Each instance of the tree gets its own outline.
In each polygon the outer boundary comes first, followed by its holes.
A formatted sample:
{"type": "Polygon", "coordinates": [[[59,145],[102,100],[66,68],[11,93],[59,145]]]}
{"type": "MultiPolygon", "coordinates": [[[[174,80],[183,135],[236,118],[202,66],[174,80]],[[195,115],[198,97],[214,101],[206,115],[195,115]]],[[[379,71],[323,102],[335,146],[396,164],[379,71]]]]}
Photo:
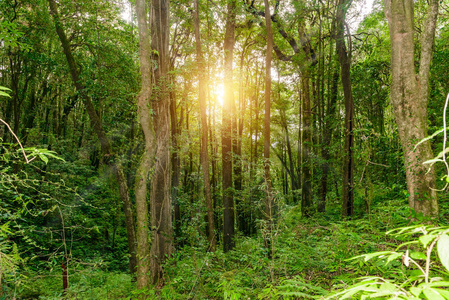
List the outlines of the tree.
{"type": "Polygon", "coordinates": [[[200,107],[201,125],[201,144],[200,157],[202,168],[206,203],[208,234],[209,248],[211,251],[215,251],[216,244],[215,237],[215,233],[213,213],[213,207],[211,193],[209,174],[209,167],[210,163],[208,149],[208,129],[206,99],[206,74],[204,65],[204,59],[201,47],[202,47],[200,32],[199,11],[199,0],[195,0],[194,5],[195,8],[194,13],[194,23],[196,46],[196,54],[197,58],[199,82],[198,81],[199,88],[198,99],[200,107]]]}
{"type": "Polygon", "coordinates": [[[150,253],[149,252],[149,229],[147,195],[147,183],[150,173],[154,167],[154,158],[156,150],[155,145],[155,136],[152,118],[150,111],[150,100],[152,92],[151,73],[151,53],[149,37],[149,30],[147,20],[147,9],[145,0],[136,0],[136,8],[139,34],[140,48],[139,55],[140,59],[141,81],[141,90],[138,96],[138,113],[145,141],[145,149],[138,168],[135,180],[136,210],[137,222],[136,226],[137,240],[137,289],[149,288],[150,253]]]}
{"type": "Polygon", "coordinates": [[[303,216],[308,217],[312,216],[312,197],[313,199],[312,190],[312,171],[311,167],[312,149],[312,110],[310,92],[310,85],[309,81],[310,77],[310,72],[306,68],[301,75],[301,85],[302,107],[302,128],[301,132],[302,136],[300,140],[301,144],[302,171],[301,172],[302,177],[301,182],[302,191],[301,200],[301,209],[303,216]]]}
{"type": "Polygon", "coordinates": [[[267,223],[267,234],[269,235],[264,237],[265,245],[268,249],[269,256],[271,256],[272,249],[271,248],[271,234],[272,226],[271,226],[273,215],[273,201],[272,186],[270,170],[270,159],[271,137],[270,127],[271,125],[271,68],[272,58],[273,38],[271,22],[271,14],[268,0],[264,0],[265,12],[265,21],[267,38],[267,42],[265,62],[265,96],[264,94],[265,101],[264,124],[264,170],[265,192],[265,216],[267,223]]]}
{"type": "Polygon", "coordinates": [[[151,220],[152,242],[150,253],[151,278],[153,283],[159,282],[162,278],[163,274],[162,265],[167,257],[172,253],[173,249],[172,230],[173,230],[171,213],[172,209],[171,196],[170,139],[170,117],[169,76],[168,78],[170,65],[169,58],[169,36],[170,32],[169,15],[169,0],[152,0],[151,44],[152,48],[154,82],[152,104],[152,109],[154,113],[154,124],[156,139],[156,160],[154,174],[152,181],[150,200],[151,214],[151,220]]]}
{"type": "Polygon", "coordinates": [[[351,59],[346,47],[344,31],[345,25],[345,15],[347,10],[349,9],[350,1],[343,0],[339,0],[339,4],[337,9],[336,22],[336,36],[335,34],[337,52],[339,57],[341,78],[345,101],[345,138],[343,164],[343,177],[342,200],[342,214],[344,217],[353,215],[353,204],[354,200],[353,191],[354,187],[353,178],[354,169],[353,154],[353,146],[354,142],[353,129],[354,125],[353,110],[353,102],[351,80],[350,70],[351,64],[351,59]]]}
{"type": "Polygon", "coordinates": [[[231,113],[234,100],[233,89],[233,68],[232,68],[235,39],[235,18],[236,0],[227,0],[227,12],[225,29],[224,50],[224,85],[225,93],[223,106],[222,133],[222,170],[223,208],[224,210],[223,215],[224,219],[223,228],[223,242],[224,252],[234,249],[234,205],[232,185],[232,126],[231,113]]]}
{"type": "Polygon", "coordinates": [[[134,273],[136,268],[136,236],[132,204],[129,197],[128,188],[124,171],[122,165],[114,156],[110,142],[104,131],[100,118],[91,100],[87,94],[83,83],[80,79],[80,72],[78,68],[74,57],[72,53],[71,46],[67,37],[60,19],[55,0],[48,0],[51,15],[53,16],[54,25],[62,46],[67,62],[70,71],[72,82],[81,99],[83,100],[95,132],[100,142],[101,148],[106,162],[113,170],[119,188],[120,194],[123,204],[123,208],[125,216],[128,241],[128,245],[130,256],[129,265],[130,273],[134,273]]]}
{"type": "Polygon", "coordinates": [[[266,69],[265,72],[265,105],[264,128],[264,174],[266,199],[265,200],[265,212],[268,222],[271,222],[273,211],[273,200],[270,169],[270,159],[271,137],[270,129],[271,121],[271,66],[273,43],[273,37],[271,23],[271,15],[268,0],[264,0],[265,10],[265,20],[267,36],[266,63],[265,64],[266,69]]]}
{"type": "Polygon", "coordinates": [[[435,187],[435,174],[433,170],[429,170],[423,162],[433,157],[429,140],[416,147],[414,146],[427,136],[427,107],[429,92],[429,72],[433,49],[437,16],[439,4],[439,0],[429,0],[427,15],[421,35],[420,40],[421,47],[418,73],[415,72],[414,13],[414,2],[410,0],[385,0],[385,13],[389,25],[391,44],[391,70],[392,82],[390,96],[393,107],[404,156],[404,163],[406,172],[409,206],[417,212],[427,216],[438,216],[438,205],[435,187]]]}

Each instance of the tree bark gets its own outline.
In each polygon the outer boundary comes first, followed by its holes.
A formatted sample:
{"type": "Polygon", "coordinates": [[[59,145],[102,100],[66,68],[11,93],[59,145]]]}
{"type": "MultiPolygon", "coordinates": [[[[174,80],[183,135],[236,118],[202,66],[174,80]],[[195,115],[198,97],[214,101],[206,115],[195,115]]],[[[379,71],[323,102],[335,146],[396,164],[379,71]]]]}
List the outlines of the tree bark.
{"type": "Polygon", "coordinates": [[[134,220],[132,204],[129,197],[128,188],[125,177],[123,167],[116,158],[113,152],[109,141],[101,125],[101,121],[90,98],[89,98],[79,77],[79,71],[71,51],[71,47],[66,35],[57,10],[57,6],[55,0],[48,0],[51,16],[52,14],[56,31],[59,37],[70,71],[73,84],[81,99],[83,100],[94,130],[99,140],[104,157],[104,161],[111,167],[116,178],[121,199],[123,203],[128,242],[128,247],[130,255],[129,265],[130,273],[133,274],[136,269],[136,237],[134,220]]]}
{"type": "Polygon", "coordinates": [[[153,178],[151,190],[151,216],[152,244],[150,252],[151,279],[154,284],[158,283],[163,277],[162,265],[173,250],[172,232],[171,199],[170,195],[171,189],[170,146],[170,124],[169,105],[170,100],[168,86],[169,81],[168,74],[170,64],[169,59],[169,33],[170,29],[169,20],[169,0],[152,0],[152,20],[151,29],[152,37],[151,42],[154,62],[153,67],[154,81],[156,89],[153,89],[153,101],[152,106],[154,113],[154,125],[157,143],[155,171],[153,178]]]}
{"type": "MultiPolygon", "coordinates": [[[[285,115],[285,110],[281,115],[282,124],[284,128],[285,132],[285,139],[287,150],[286,148],[287,155],[285,159],[285,161],[286,161],[288,156],[289,163],[289,167],[288,169],[285,165],[286,172],[290,177],[293,201],[295,203],[297,203],[298,199],[299,182],[297,181],[294,161],[292,153],[291,145],[288,128],[287,119],[285,115]]],[[[287,184],[287,189],[288,187],[288,182],[287,184]]],[[[284,164],[287,165],[286,163],[284,164]]]]}
{"type": "Polygon", "coordinates": [[[339,57],[341,77],[343,87],[345,102],[345,140],[343,164],[342,215],[345,217],[353,215],[353,203],[354,199],[353,192],[354,187],[353,176],[354,169],[353,154],[354,141],[353,130],[354,121],[353,116],[353,102],[350,69],[351,64],[344,39],[345,17],[346,12],[351,2],[347,0],[339,0],[336,19],[336,44],[337,52],[339,57]]]}
{"type": "MultiPolygon", "coordinates": [[[[173,151],[171,156],[172,178],[172,199],[174,210],[174,229],[175,247],[179,246],[178,242],[181,236],[181,214],[179,196],[180,175],[181,169],[180,146],[179,142],[179,138],[181,131],[183,120],[184,106],[181,107],[180,120],[178,121],[177,113],[176,94],[174,91],[171,91],[170,106],[171,131],[172,137],[172,147],[173,151]]],[[[180,100],[184,102],[184,99],[180,100]]]]}
{"type": "Polygon", "coordinates": [[[151,171],[154,166],[155,146],[155,135],[152,117],[150,111],[150,100],[152,91],[151,76],[151,69],[149,31],[147,20],[146,0],[136,0],[136,9],[138,25],[140,50],[141,91],[137,98],[138,110],[138,114],[144,135],[145,143],[145,149],[140,162],[135,179],[136,210],[137,222],[137,226],[136,230],[137,236],[137,256],[138,260],[137,267],[137,288],[142,289],[149,288],[150,253],[149,252],[149,228],[147,196],[147,182],[151,171]]]}
{"type": "MultiPolygon", "coordinates": [[[[339,73],[337,68],[335,66],[333,73],[329,78],[332,78],[332,86],[330,83],[330,79],[328,83],[329,96],[328,97],[326,114],[324,122],[323,131],[323,137],[322,156],[323,160],[322,167],[321,190],[321,199],[318,205],[318,212],[325,212],[326,208],[326,199],[328,187],[329,163],[331,159],[330,150],[331,140],[332,142],[333,128],[332,123],[334,119],[336,108],[338,88],[337,84],[339,77],[339,73]]],[[[330,55],[329,71],[332,71],[333,60],[332,49],[330,55]]]]}
{"type": "Polygon", "coordinates": [[[272,60],[273,38],[271,22],[271,15],[268,0],[264,0],[265,12],[265,22],[267,35],[267,39],[265,81],[265,104],[264,127],[264,170],[265,192],[265,216],[269,224],[269,231],[271,228],[270,224],[273,216],[273,199],[271,182],[270,165],[271,131],[270,133],[271,115],[271,66],[272,60]]]}
{"type": "Polygon", "coordinates": [[[239,89],[238,93],[239,95],[238,99],[239,104],[238,111],[234,110],[234,116],[236,125],[236,129],[234,131],[235,136],[234,139],[234,163],[233,167],[234,175],[234,186],[237,196],[235,200],[235,204],[237,217],[237,223],[239,231],[243,233],[245,232],[246,222],[245,213],[244,198],[242,194],[242,169],[243,165],[242,156],[242,144],[243,124],[245,109],[246,107],[243,103],[243,72],[245,53],[248,46],[248,37],[246,40],[241,53],[240,59],[239,82],[239,89]]]}
{"type": "Polygon", "coordinates": [[[198,67],[199,83],[199,98],[201,122],[202,137],[200,157],[202,168],[207,215],[207,219],[209,248],[210,251],[215,251],[216,246],[212,198],[210,185],[209,168],[210,163],[208,149],[208,126],[206,100],[206,73],[204,65],[204,59],[201,47],[200,27],[199,18],[199,0],[195,0],[194,4],[195,8],[194,15],[194,23],[196,46],[196,51],[198,67]]]}
{"type": "Polygon", "coordinates": [[[407,183],[409,205],[417,214],[421,213],[425,216],[437,217],[438,213],[438,205],[436,191],[434,190],[436,183],[434,169],[429,170],[421,163],[433,157],[429,140],[415,148],[415,144],[427,136],[427,112],[429,72],[433,49],[439,0],[430,0],[426,19],[424,23],[424,29],[421,35],[421,49],[419,73],[415,73],[414,40],[414,0],[385,0],[385,13],[389,24],[391,44],[391,66],[392,82],[390,94],[403,151],[407,183]]]}
{"type": "Polygon", "coordinates": [[[224,45],[224,82],[225,94],[222,115],[223,113],[222,146],[222,178],[223,200],[223,206],[224,210],[223,215],[223,241],[224,253],[233,249],[235,245],[234,238],[234,203],[232,185],[232,122],[231,118],[232,104],[234,102],[233,89],[233,70],[232,66],[233,58],[233,53],[235,41],[235,18],[236,0],[227,0],[227,12],[224,45]]]}
{"type": "Polygon", "coordinates": [[[303,115],[302,130],[302,173],[301,171],[302,179],[302,185],[301,208],[303,216],[308,217],[312,216],[311,206],[312,208],[312,190],[311,185],[312,181],[312,177],[310,165],[311,164],[310,160],[311,154],[310,156],[312,142],[311,123],[312,116],[311,109],[310,91],[309,80],[309,76],[310,76],[308,71],[304,71],[302,75],[302,93],[303,97],[302,110],[303,115]]]}

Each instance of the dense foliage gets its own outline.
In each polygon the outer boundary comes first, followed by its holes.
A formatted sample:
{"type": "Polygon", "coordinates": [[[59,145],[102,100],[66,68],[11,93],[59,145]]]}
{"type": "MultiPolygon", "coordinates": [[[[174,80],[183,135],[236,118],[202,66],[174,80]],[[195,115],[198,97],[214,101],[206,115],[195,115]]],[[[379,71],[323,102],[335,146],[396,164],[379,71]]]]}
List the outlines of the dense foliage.
{"type": "MultiPolygon", "coordinates": [[[[135,1],[87,0],[0,0],[0,299],[364,299],[449,299],[449,204],[446,194],[447,173],[444,102],[449,89],[447,78],[449,59],[447,2],[440,1],[430,74],[427,112],[424,125],[410,115],[411,127],[425,128],[426,134],[442,131],[428,140],[417,136],[408,143],[430,146],[439,163],[431,165],[432,172],[415,176],[440,178],[419,201],[410,193],[413,182],[407,162],[409,155],[393,97],[391,21],[384,16],[384,3],[353,1],[266,1],[272,18],[265,18],[264,1],[170,1],[169,47],[164,66],[156,39],[161,37],[154,12],[156,0],[145,11],[151,36],[149,117],[157,142],[151,167],[145,174],[138,171],[149,147],[138,110],[138,97],[142,97],[141,43],[135,1]],[[150,256],[163,264],[162,272],[143,288],[136,288],[136,264],[150,263],[132,251],[139,225],[137,188],[140,174],[144,174],[145,200],[149,205],[147,225],[150,246],[158,233],[174,244],[165,257],[150,256]],[[161,232],[153,212],[158,179],[170,190],[170,233],[161,232]],[[158,178],[162,100],[167,99],[169,118],[162,122],[170,131],[166,179],[158,178]],[[267,22],[271,19],[274,57],[267,56],[267,22]],[[424,207],[437,189],[438,211],[424,207]],[[266,134],[267,125],[271,131],[269,143],[266,134]]],[[[420,84],[424,37],[433,1],[415,1],[413,28],[416,80],[420,84]]],[[[413,158],[421,165],[423,161],[419,156],[413,158]]]]}

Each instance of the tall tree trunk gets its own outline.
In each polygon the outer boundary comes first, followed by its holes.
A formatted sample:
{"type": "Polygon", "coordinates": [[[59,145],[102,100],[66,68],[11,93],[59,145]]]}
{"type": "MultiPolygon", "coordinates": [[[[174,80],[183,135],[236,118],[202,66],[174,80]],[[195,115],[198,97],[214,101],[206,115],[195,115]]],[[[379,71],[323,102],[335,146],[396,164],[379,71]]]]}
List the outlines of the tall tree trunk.
{"type": "Polygon", "coordinates": [[[199,83],[199,98],[201,121],[202,139],[200,157],[202,168],[207,215],[207,219],[209,248],[210,251],[215,251],[216,246],[212,199],[210,186],[209,167],[210,163],[208,149],[208,126],[206,100],[206,74],[204,64],[204,59],[201,47],[200,27],[199,18],[199,0],[195,0],[194,4],[195,8],[194,15],[195,38],[196,42],[196,51],[198,67],[199,83]]]}
{"type": "MultiPolygon", "coordinates": [[[[333,119],[335,115],[337,98],[337,91],[338,87],[337,82],[339,78],[339,73],[337,68],[335,68],[332,75],[332,91],[329,92],[326,114],[324,122],[323,135],[324,135],[323,139],[322,154],[323,160],[322,167],[321,190],[321,199],[318,205],[318,212],[325,212],[326,202],[326,198],[328,187],[329,163],[331,158],[330,151],[330,146],[332,138],[333,127],[332,125],[333,119]]],[[[329,70],[331,70],[332,66],[332,51],[330,56],[331,60],[329,70]]],[[[328,88],[330,91],[331,87],[329,84],[328,88]]]]}
{"type": "MultiPolygon", "coordinates": [[[[172,200],[174,208],[174,229],[175,247],[179,247],[178,241],[181,236],[181,213],[179,199],[179,194],[180,176],[181,168],[180,149],[179,138],[181,131],[183,120],[184,106],[181,107],[181,117],[179,121],[177,115],[176,93],[172,91],[170,93],[170,113],[171,125],[172,143],[172,147],[173,151],[171,156],[172,178],[172,200]]],[[[184,102],[184,99],[180,100],[184,102]]]]}
{"type": "Polygon", "coordinates": [[[8,50],[9,54],[10,68],[11,74],[11,78],[12,100],[13,124],[12,128],[13,132],[18,133],[20,122],[20,115],[21,107],[20,92],[19,81],[22,67],[22,62],[18,58],[16,54],[8,50]]]}
{"type": "Polygon", "coordinates": [[[133,274],[136,269],[136,237],[134,220],[132,204],[129,197],[128,188],[123,168],[114,155],[109,141],[101,125],[100,119],[96,111],[90,98],[89,98],[79,77],[79,71],[71,51],[71,47],[65,33],[57,10],[57,6],[55,0],[48,0],[51,14],[55,25],[56,31],[59,37],[68,65],[70,71],[73,84],[81,99],[83,100],[94,130],[99,140],[104,157],[104,161],[111,167],[116,178],[121,199],[123,203],[128,242],[128,247],[130,255],[129,265],[130,273],[133,274]]]}
{"type": "Polygon", "coordinates": [[[241,155],[242,153],[242,141],[243,125],[244,111],[243,107],[245,107],[243,103],[243,70],[246,47],[247,47],[247,42],[246,40],[240,58],[239,83],[239,87],[238,94],[239,92],[238,103],[239,101],[238,113],[234,108],[234,119],[236,124],[234,134],[235,134],[234,139],[235,143],[234,144],[234,163],[233,167],[234,175],[234,187],[237,196],[235,200],[235,204],[237,217],[237,222],[238,228],[240,232],[244,233],[246,225],[245,211],[244,206],[244,198],[242,194],[242,166],[243,164],[241,155]]]}
{"type": "Polygon", "coordinates": [[[269,224],[269,230],[272,230],[270,225],[273,215],[273,199],[271,182],[270,165],[271,131],[270,133],[271,115],[271,66],[272,60],[273,38],[271,22],[271,15],[268,0],[264,0],[265,12],[265,21],[267,36],[266,62],[265,87],[265,104],[264,127],[264,168],[265,194],[265,214],[269,224]]]}
{"type": "MultiPolygon", "coordinates": [[[[208,88],[209,108],[211,106],[209,123],[210,135],[209,143],[210,143],[211,156],[212,174],[211,178],[212,190],[212,197],[214,213],[214,228],[221,228],[221,218],[217,217],[216,209],[218,202],[218,192],[217,194],[219,178],[218,165],[218,143],[216,137],[216,122],[215,115],[216,107],[216,103],[214,100],[211,104],[210,98],[211,100],[210,93],[210,87],[208,88]]],[[[217,231],[215,235],[215,240],[219,240],[221,235],[217,231]]]]}
{"type": "MultiPolygon", "coordinates": [[[[259,117],[260,111],[261,101],[259,101],[259,89],[257,88],[258,84],[256,86],[255,104],[254,108],[255,112],[255,129],[254,148],[253,163],[253,167],[256,167],[258,163],[259,153],[258,147],[259,141],[259,117]]],[[[260,82],[262,85],[263,79],[263,75],[262,71],[259,77],[260,82]]]]}
{"type": "Polygon", "coordinates": [[[415,148],[415,144],[427,136],[427,112],[429,72],[433,49],[437,16],[439,4],[439,0],[430,0],[427,15],[421,35],[421,49],[419,73],[415,73],[414,40],[414,0],[385,0],[385,13],[389,24],[391,44],[391,72],[392,76],[391,95],[391,101],[393,106],[400,139],[403,149],[410,208],[414,209],[417,213],[421,213],[425,216],[438,216],[438,205],[436,191],[434,190],[436,183],[434,169],[429,171],[422,163],[433,156],[429,140],[415,148]]]}
{"type": "Polygon", "coordinates": [[[302,110],[303,119],[302,130],[302,173],[301,171],[302,179],[302,188],[301,207],[303,216],[310,217],[312,213],[311,211],[312,201],[312,190],[311,186],[312,178],[310,165],[311,163],[310,159],[311,155],[310,156],[312,142],[311,123],[312,116],[311,109],[310,89],[309,82],[309,77],[310,75],[308,71],[304,71],[302,75],[302,93],[303,97],[302,110]]]}
{"type": "Polygon", "coordinates": [[[225,94],[223,107],[222,152],[222,178],[223,200],[223,206],[224,210],[223,215],[223,246],[225,252],[233,249],[235,245],[234,238],[234,224],[235,220],[234,213],[234,202],[232,188],[232,122],[231,118],[232,104],[234,102],[233,89],[233,70],[232,66],[233,60],[233,53],[235,41],[235,18],[236,0],[227,0],[227,12],[224,45],[224,82],[225,94]]]}
{"type": "Polygon", "coordinates": [[[271,15],[268,0],[264,0],[265,17],[265,21],[267,37],[267,45],[265,63],[265,87],[264,96],[265,100],[264,123],[264,171],[265,193],[265,215],[267,228],[266,229],[266,234],[264,237],[264,242],[268,252],[268,257],[271,258],[272,254],[271,240],[273,216],[273,198],[271,181],[270,164],[271,133],[270,127],[271,123],[271,66],[272,60],[273,38],[271,22],[271,15]]]}
{"type": "MultiPolygon", "coordinates": [[[[251,112],[251,116],[254,116],[254,122],[252,118],[251,124],[251,128],[254,128],[254,151],[252,151],[253,146],[251,149],[251,161],[250,179],[252,180],[254,177],[254,170],[257,163],[258,153],[258,147],[259,125],[259,85],[262,81],[262,72],[259,77],[258,66],[257,64],[255,73],[256,79],[254,97],[253,101],[250,102],[253,106],[251,112]]],[[[252,131],[250,135],[251,137],[251,143],[253,140],[253,135],[252,131]]]]}
{"type": "Polygon", "coordinates": [[[298,135],[297,152],[298,156],[297,161],[297,174],[298,192],[301,196],[301,207],[302,205],[302,198],[303,178],[302,176],[303,172],[302,168],[303,158],[303,142],[302,138],[303,130],[303,122],[304,118],[303,111],[303,101],[304,101],[302,96],[301,85],[302,80],[301,78],[300,82],[298,89],[298,101],[299,105],[298,118],[298,135]]]}
{"type": "Polygon", "coordinates": [[[155,84],[158,89],[153,89],[153,101],[152,106],[155,116],[154,121],[157,143],[155,171],[152,182],[150,203],[151,209],[152,243],[150,254],[151,259],[150,261],[152,282],[155,283],[162,279],[163,275],[162,265],[173,250],[172,232],[171,199],[170,195],[171,189],[170,146],[170,124],[169,107],[170,103],[169,90],[169,82],[168,73],[170,65],[169,58],[169,0],[152,0],[152,19],[151,30],[152,36],[151,43],[155,62],[153,71],[155,84]]]}
{"type": "Polygon", "coordinates": [[[293,195],[293,202],[297,204],[298,198],[298,193],[299,185],[296,178],[296,171],[294,165],[294,161],[293,159],[291,145],[286,117],[284,113],[286,112],[282,113],[282,118],[283,126],[285,131],[286,145],[287,149],[286,150],[289,162],[289,167],[290,172],[287,171],[290,177],[291,181],[291,186],[293,195]]]}
{"type": "Polygon", "coordinates": [[[340,62],[341,78],[343,87],[345,102],[345,140],[343,164],[342,213],[344,217],[353,215],[353,204],[354,200],[353,191],[354,187],[353,174],[354,170],[353,153],[354,142],[353,129],[354,124],[353,113],[353,102],[350,69],[351,63],[347,51],[344,32],[345,24],[345,14],[351,2],[347,0],[339,0],[336,19],[336,47],[340,62]]]}
{"type": "MultiPolygon", "coordinates": [[[[192,189],[193,189],[191,181],[192,165],[193,156],[192,153],[192,147],[190,144],[187,151],[188,155],[183,160],[184,175],[183,182],[183,192],[190,196],[192,193],[192,189]]],[[[192,137],[191,139],[190,122],[190,109],[188,106],[188,92],[190,89],[190,81],[186,81],[184,85],[183,96],[183,105],[185,113],[185,131],[188,139],[191,143],[192,137]]]]}
{"type": "Polygon", "coordinates": [[[152,91],[151,76],[151,69],[149,31],[147,20],[146,0],[136,0],[136,9],[139,33],[140,51],[141,89],[137,99],[138,109],[138,113],[145,140],[145,148],[135,179],[136,210],[137,222],[136,232],[137,234],[137,256],[138,260],[137,269],[137,288],[142,289],[149,288],[149,278],[150,262],[149,243],[147,191],[147,182],[150,172],[154,165],[154,158],[156,150],[155,145],[155,135],[152,117],[150,111],[150,100],[152,91]]]}

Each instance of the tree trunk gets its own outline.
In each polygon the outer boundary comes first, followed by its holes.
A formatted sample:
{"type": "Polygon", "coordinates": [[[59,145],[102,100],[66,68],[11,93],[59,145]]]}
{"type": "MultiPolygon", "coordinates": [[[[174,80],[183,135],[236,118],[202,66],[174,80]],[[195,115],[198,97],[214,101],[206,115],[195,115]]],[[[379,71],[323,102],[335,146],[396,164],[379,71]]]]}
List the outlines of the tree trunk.
{"type": "Polygon", "coordinates": [[[232,104],[234,102],[233,89],[233,70],[232,66],[233,58],[233,53],[235,41],[235,18],[236,0],[227,0],[227,10],[226,25],[224,45],[224,84],[225,94],[223,107],[222,152],[222,178],[223,200],[223,206],[224,210],[223,215],[223,241],[224,253],[233,249],[235,245],[234,240],[234,204],[232,186],[232,122],[231,118],[232,104]]]}
{"type": "Polygon", "coordinates": [[[416,213],[436,217],[438,213],[438,205],[436,191],[434,190],[436,183],[434,169],[429,170],[423,162],[433,157],[429,140],[415,148],[415,144],[427,136],[427,112],[429,72],[432,55],[439,2],[438,0],[430,0],[423,32],[421,34],[421,49],[419,73],[415,73],[414,40],[414,2],[410,0],[385,0],[385,13],[389,24],[391,44],[391,66],[392,82],[390,94],[403,151],[406,172],[407,186],[409,197],[409,205],[416,213]]]}
{"type": "Polygon", "coordinates": [[[311,129],[311,117],[312,119],[311,108],[310,92],[309,81],[309,76],[310,76],[308,71],[304,71],[302,77],[302,87],[303,103],[302,111],[303,115],[302,134],[302,184],[302,188],[301,207],[303,216],[307,217],[311,217],[312,195],[311,182],[312,180],[310,164],[312,138],[311,129]]]}
{"type": "MultiPolygon", "coordinates": [[[[217,171],[218,167],[218,143],[216,139],[216,123],[215,114],[216,102],[211,103],[210,98],[211,100],[210,93],[210,86],[208,90],[209,98],[209,103],[211,108],[209,118],[213,118],[209,120],[210,137],[209,139],[211,154],[212,176],[211,175],[212,192],[212,196],[214,215],[214,228],[221,228],[221,218],[217,217],[216,209],[218,202],[218,193],[217,193],[219,178],[219,172],[217,171]]],[[[218,241],[221,235],[217,232],[215,235],[215,240],[218,241]]]]}
{"type": "Polygon", "coordinates": [[[322,167],[321,190],[321,199],[318,205],[318,212],[325,212],[326,202],[326,198],[328,187],[329,163],[331,158],[330,151],[330,144],[331,144],[333,128],[332,123],[334,119],[336,109],[337,95],[338,91],[338,87],[337,83],[339,78],[339,73],[337,68],[333,66],[333,47],[331,43],[329,58],[329,69],[328,67],[329,75],[332,71],[332,76],[329,76],[327,87],[328,91],[327,106],[323,129],[323,147],[321,148],[323,160],[322,167]]]}
{"type": "Polygon", "coordinates": [[[240,232],[244,233],[246,225],[245,211],[244,204],[244,198],[242,194],[242,166],[243,164],[241,155],[242,153],[242,144],[243,122],[244,116],[243,91],[243,72],[245,53],[247,45],[247,41],[246,39],[240,58],[239,83],[239,98],[238,96],[239,108],[238,113],[234,109],[234,115],[236,126],[234,133],[235,134],[234,141],[235,141],[234,146],[234,163],[233,167],[234,175],[234,186],[237,196],[235,200],[235,204],[237,217],[237,222],[238,228],[240,232]],[[237,120],[237,114],[238,116],[238,123],[237,120]]]}
{"type": "Polygon", "coordinates": [[[51,14],[55,25],[56,31],[59,37],[70,71],[73,84],[84,103],[95,132],[99,140],[104,157],[104,161],[111,167],[116,178],[121,199],[123,203],[128,242],[128,247],[130,255],[129,265],[130,273],[133,274],[136,269],[136,237],[134,220],[132,204],[129,197],[128,188],[123,168],[119,162],[115,158],[109,141],[101,125],[100,119],[96,111],[90,98],[88,97],[79,77],[79,71],[71,51],[71,47],[63,28],[57,9],[56,0],[48,0],[51,14]]]}
{"type": "Polygon", "coordinates": [[[284,112],[282,115],[283,125],[285,132],[286,136],[284,137],[286,138],[287,154],[289,162],[290,172],[286,171],[288,172],[291,180],[291,185],[293,200],[294,203],[297,203],[298,199],[299,185],[296,178],[295,174],[296,174],[295,170],[293,157],[292,154],[291,144],[288,130],[287,121],[286,117],[284,112]]]}
{"type": "MultiPolygon", "coordinates": [[[[335,95],[331,95],[330,97],[333,101],[329,102],[330,108],[327,109],[326,119],[324,123],[324,127],[323,129],[324,133],[322,151],[322,156],[323,160],[322,167],[321,190],[321,199],[318,205],[318,212],[325,212],[326,204],[326,199],[328,187],[329,164],[331,157],[329,148],[331,143],[332,137],[332,119],[335,114],[337,94],[336,92],[335,95]]],[[[338,73],[339,72],[335,71],[333,76],[335,81],[339,80],[338,79],[338,73]]]]}
{"type": "Polygon", "coordinates": [[[344,30],[345,14],[351,2],[347,0],[339,0],[336,19],[336,47],[340,62],[341,78],[343,87],[345,102],[345,140],[343,164],[342,212],[344,217],[353,215],[353,203],[354,199],[353,192],[354,187],[353,176],[354,167],[353,156],[354,139],[353,132],[354,119],[353,118],[353,105],[352,90],[350,72],[350,58],[348,55],[345,40],[344,30]]]}
{"type": "Polygon", "coordinates": [[[270,159],[271,137],[270,129],[271,119],[271,67],[272,59],[273,39],[271,23],[271,15],[268,0],[264,0],[265,12],[265,22],[267,34],[266,64],[265,85],[265,104],[264,127],[264,168],[265,194],[265,213],[268,223],[269,230],[272,230],[270,225],[273,215],[273,200],[270,169],[270,159]]]}
{"type": "Polygon", "coordinates": [[[140,52],[141,90],[137,98],[138,112],[145,140],[145,148],[135,179],[136,210],[137,222],[136,232],[137,234],[137,256],[138,260],[137,269],[137,288],[142,289],[149,288],[149,278],[150,262],[149,243],[147,191],[147,183],[150,172],[154,166],[155,146],[155,136],[152,117],[150,111],[150,100],[152,91],[151,76],[151,70],[149,32],[147,17],[146,0],[136,0],[136,9],[139,34],[140,52]]]}
{"type": "Polygon", "coordinates": [[[194,15],[194,22],[196,46],[196,51],[198,67],[199,83],[199,98],[201,121],[202,139],[200,157],[202,168],[207,215],[207,219],[209,248],[210,251],[215,251],[216,246],[212,199],[211,194],[209,171],[209,167],[210,163],[208,149],[208,126],[206,100],[206,74],[204,64],[204,59],[201,47],[200,27],[199,20],[199,0],[195,0],[194,4],[195,8],[194,15]]]}
{"type": "Polygon", "coordinates": [[[162,279],[163,275],[162,265],[173,250],[172,232],[171,199],[170,195],[171,189],[170,144],[170,126],[169,105],[170,100],[168,86],[169,81],[168,74],[170,64],[169,61],[169,0],[152,0],[152,24],[151,24],[153,59],[155,60],[153,72],[154,76],[154,81],[157,89],[153,89],[153,101],[152,106],[154,113],[154,125],[157,142],[155,173],[153,177],[151,191],[151,216],[152,244],[150,254],[151,259],[150,261],[152,282],[156,284],[162,279]]]}
{"type": "Polygon", "coordinates": [[[181,131],[183,119],[184,107],[181,107],[181,117],[179,121],[177,115],[176,93],[172,90],[170,93],[170,111],[172,142],[172,147],[173,151],[171,157],[172,179],[172,200],[174,208],[174,229],[175,247],[179,247],[178,241],[181,236],[181,216],[179,196],[180,174],[181,170],[180,147],[179,142],[179,138],[181,131]]]}

